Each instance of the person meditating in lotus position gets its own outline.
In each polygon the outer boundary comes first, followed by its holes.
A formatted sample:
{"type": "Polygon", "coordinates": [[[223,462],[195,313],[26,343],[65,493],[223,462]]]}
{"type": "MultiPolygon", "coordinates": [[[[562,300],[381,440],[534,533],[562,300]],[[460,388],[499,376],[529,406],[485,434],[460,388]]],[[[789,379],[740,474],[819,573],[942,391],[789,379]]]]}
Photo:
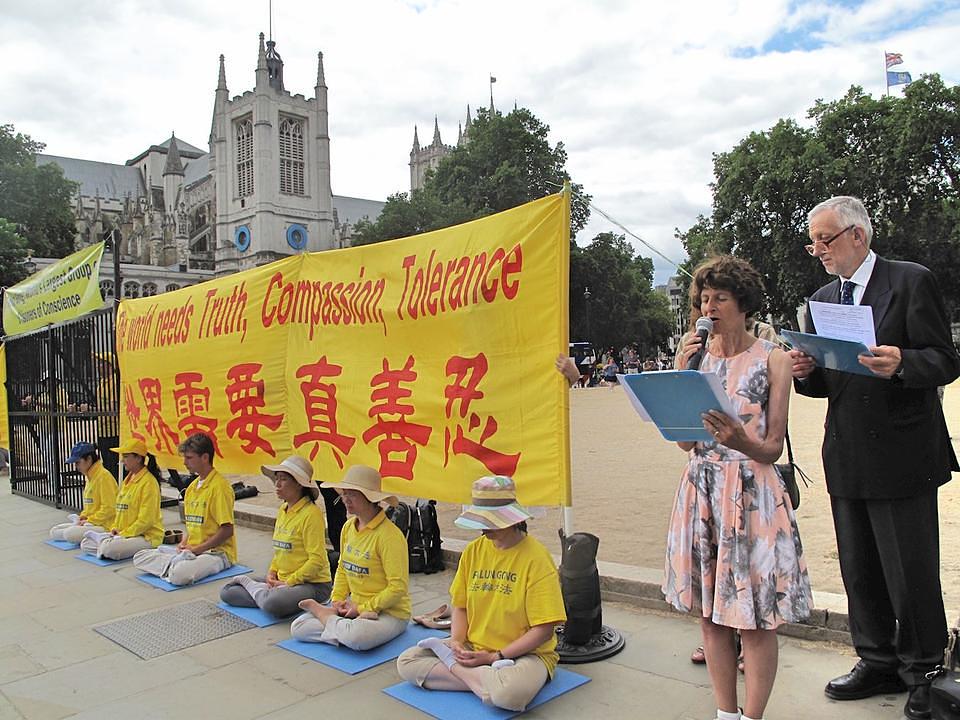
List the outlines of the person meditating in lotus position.
{"type": "Polygon", "coordinates": [[[335,575],[331,606],[325,606],[312,599],[302,601],[299,606],[306,612],[294,620],[291,627],[292,637],[305,642],[322,642],[350,647],[355,650],[367,650],[386,643],[404,632],[411,616],[411,603],[408,587],[409,563],[406,539],[400,530],[388,520],[380,502],[396,506],[398,498],[381,491],[381,476],[374,468],[353,465],[340,483],[323,483],[321,487],[334,487],[339,493],[349,516],[341,534],[339,566],[335,575]]]}
{"type": "Polygon", "coordinates": [[[454,522],[460,528],[482,531],[482,536],[471,542],[463,552],[450,592],[453,606],[451,639],[429,638],[401,654],[396,664],[402,678],[425,689],[472,692],[485,704],[516,711],[524,710],[554,673],[559,660],[556,648],[555,626],[566,619],[558,572],[546,547],[527,534],[526,521],[532,516],[517,503],[513,479],[503,476],[487,476],[473,482],[473,503],[454,522]]]}

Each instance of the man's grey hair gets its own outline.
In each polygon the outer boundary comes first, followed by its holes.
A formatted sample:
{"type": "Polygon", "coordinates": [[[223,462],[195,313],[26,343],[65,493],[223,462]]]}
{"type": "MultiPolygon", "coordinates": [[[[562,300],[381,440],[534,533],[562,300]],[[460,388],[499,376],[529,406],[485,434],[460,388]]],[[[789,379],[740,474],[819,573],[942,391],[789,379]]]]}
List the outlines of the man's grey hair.
{"type": "Polygon", "coordinates": [[[843,226],[855,225],[862,228],[865,234],[866,244],[869,248],[872,241],[872,224],[862,201],[856,197],[848,196],[834,196],[820,203],[810,210],[807,216],[808,225],[814,216],[825,210],[833,210],[837,215],[843,226]]]}

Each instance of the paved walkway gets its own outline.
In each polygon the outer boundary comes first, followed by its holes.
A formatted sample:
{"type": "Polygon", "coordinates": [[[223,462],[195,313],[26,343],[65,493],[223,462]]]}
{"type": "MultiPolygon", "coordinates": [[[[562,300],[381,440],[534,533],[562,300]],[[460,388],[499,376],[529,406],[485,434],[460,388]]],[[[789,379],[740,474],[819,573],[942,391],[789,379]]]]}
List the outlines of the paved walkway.
{"type": "MultiPolygon", "coordinates": [[[[75,560],[73,554],[43,544],[49,527],[62,519],[65,513],[9,494],[5,488],[0,494],[0,719],[119,718],[205,718],[231,720],[264,718],[348,717],[368,720],[427,717],[379,692],[400,680],[392,662],[351,677],[273,646],[289,634],[287,624],[249,630],[145,662],[91,630],[97,624],[200,598],[217,599],[217,583],[166,593],[137,581],[131,564],[105,569],[75,560]]],[[[627,635],[627,649],[606,662],[569,668],[590,676],[594,681],[530,713],[529,717],[578,720],[605,718],[704,720],[713,717],[713,702],[705,669],[689,664],[688,653],[698,642],[698,626],[683,617],[636,610],[630,606],[605,603],[604,620],[627,635]]],[[[905,695],[839,704],[825,699],[821,689],[826,680],[849,669],[854,661],[848,647],[782,639],[779,678],[766,716],[771,719],[832,718],[851,720],[900,717],[905,695]]],[[[411,578],[414,613],[428,611],[445,601],[451,572],[411,578]]],[[[262,572],[270,558],[269,533],[242,527],[238,531],[240,561],[262,572]]],[[[176,513],[165,509],[165,519],[171,527],[178,524],[176,513]]]]}

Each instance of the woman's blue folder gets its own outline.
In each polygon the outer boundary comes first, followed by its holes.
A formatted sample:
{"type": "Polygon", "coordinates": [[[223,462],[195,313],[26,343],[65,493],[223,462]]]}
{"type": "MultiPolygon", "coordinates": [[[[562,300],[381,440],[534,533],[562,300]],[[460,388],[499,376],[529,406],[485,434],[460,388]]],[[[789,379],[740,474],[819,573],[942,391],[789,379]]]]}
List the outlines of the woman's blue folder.
{"type": "Polygon", "coordinates": [[[718,410],[736,418],[736,413],[727,396],[720,379],[716,374],[690,370],[672,370],[618,376],[634,407],[643,419],[654,422],[665,439],[671,441],[712,441],[713,438],[703,425],[702,415],[710,410],[718,410]]]}

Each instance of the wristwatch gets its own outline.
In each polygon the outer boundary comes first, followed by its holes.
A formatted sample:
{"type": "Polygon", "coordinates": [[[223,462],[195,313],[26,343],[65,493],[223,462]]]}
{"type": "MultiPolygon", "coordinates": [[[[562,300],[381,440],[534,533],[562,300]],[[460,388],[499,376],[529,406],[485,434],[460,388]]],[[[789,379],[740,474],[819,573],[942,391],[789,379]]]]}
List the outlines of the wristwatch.
{"type": "Polygon", "coordinates": [[[497,650],[496,653],[498,660],[504,660],[506,659],[503,654],[501,650],[497,650]]]}

